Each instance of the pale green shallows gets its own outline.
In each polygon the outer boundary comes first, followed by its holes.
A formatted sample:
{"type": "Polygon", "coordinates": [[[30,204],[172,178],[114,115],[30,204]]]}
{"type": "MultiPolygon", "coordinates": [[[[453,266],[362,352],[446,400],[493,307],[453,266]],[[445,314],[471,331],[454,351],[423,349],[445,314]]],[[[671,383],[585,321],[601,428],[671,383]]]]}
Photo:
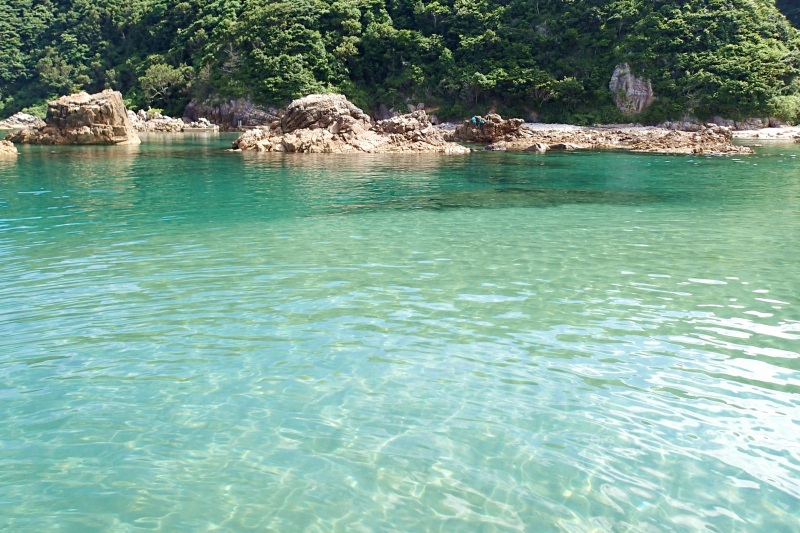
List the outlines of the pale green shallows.
{"type": "Polygon", "coordinates": [[[232,136],[150,137],[138,148],[21,147],[17,162],[0,162],[0,529],[8,531],[265,531],[796,532],[800,521],[800,146],[760,147],[756,156],[735,158],[594,153],[443,156],[265,156],[225,152],[232,136]]]}

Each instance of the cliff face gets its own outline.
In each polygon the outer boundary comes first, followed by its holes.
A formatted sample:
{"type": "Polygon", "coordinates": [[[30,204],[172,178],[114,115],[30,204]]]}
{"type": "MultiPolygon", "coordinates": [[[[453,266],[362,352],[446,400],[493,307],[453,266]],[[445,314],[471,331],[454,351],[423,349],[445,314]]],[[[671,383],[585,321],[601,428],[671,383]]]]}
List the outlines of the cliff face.
{"type": "Polygon", "coordinates": [[[648,108],[655,99],[651,80],[638,78],[632,74],[630,66],[626,63],[616,66],[609,83],[609,88],[613,96],[616,106],[622,113],[629,114],[640,113],[648,108]]]}
{"type": "Polygon", "coordinates": [[[115,91],[107,90],[101,93],[90,95],[84,92],[62,97],[49,103],[44,126],[34,129],[27,128],[9,136],[9,140],[20,143],[39,144],[139,144],[140,140],[127,115],[121,93],[115,91]]]}

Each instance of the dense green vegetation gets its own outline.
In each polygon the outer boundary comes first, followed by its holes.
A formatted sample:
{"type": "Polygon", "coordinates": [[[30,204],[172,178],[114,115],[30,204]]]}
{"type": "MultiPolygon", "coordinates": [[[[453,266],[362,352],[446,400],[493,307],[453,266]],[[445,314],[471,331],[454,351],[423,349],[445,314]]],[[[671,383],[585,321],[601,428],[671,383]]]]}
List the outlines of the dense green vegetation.
{"type": "MultiPolygon", "coordinates": [[[[248,97],[261,104],[279,104],[312,91],[340,91],[367,109],[381,103],[397,106],[420,101],[441,106],[440,115],[462,116],[491,107],[518,115],[535,112],[545,119],[581,122],[621,120],[607,87],[614,65],[628,61],[637,74],[651,78],[658,100],[642,119],[657,120],[691,112],[702,118],[720,114],[729,117],[777,115],[794,120],[800,108],[800,36],[771,0],[109,0],[0,0],[0,116],[82,88],[93,92],[108,87],[121,90],[132,105],[162,107],[177,114],[191,97],[206,100],[248,97]]],[[[779,2],[789,16],[799,18],[795,2],[779,2]]]]}

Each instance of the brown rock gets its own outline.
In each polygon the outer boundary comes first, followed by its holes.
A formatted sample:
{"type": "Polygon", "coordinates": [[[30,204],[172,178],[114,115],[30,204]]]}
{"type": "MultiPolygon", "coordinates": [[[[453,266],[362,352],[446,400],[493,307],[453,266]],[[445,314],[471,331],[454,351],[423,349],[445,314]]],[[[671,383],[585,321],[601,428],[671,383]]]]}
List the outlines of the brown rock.
{"type": "Polygon", "coordinates": [[[538,153],[544,153],[547,151],[548,147],[546,144],[537,142],[532,144],[526,148],[525,149],[526,151],[538,153]]]}
{"type": "Polygon", "coordinates": [[[556,126],[551,129],[540,127],[531,132],[532,137],[506,143],[509,149],[527,150],[534,143],[548,145],[550,150],[563,149],[623,150],[637,152],[686,154],[699,153],[722,154],[747,154],[753,152],[749,147],[734,145],[731,141],[731,132],[729,128],[715,125],[709,128],[702,128],[697,132],[688,132],[652,127],[630,127],[614,129],[578,127],[565,128],[556,126]]]}
{"type": "Polygon", "coordinates": [[[431,124],[425,112],[421,110],[405,115],[397,116],[372,124],[369,116],[341,95],[311,95],[291,103],[280,119],[269,126],[245,132],[232,145],[233,149],[279,152],[322,153],[348,153],[361,152],[376,153],[403,152],[468,153],[469,149],[444,140],[443,134],[431,124]]]}
{"type": "Polygon", "coordinates": [[[0,159],[15,159],[18,154],[16,147],[10,141],[4,140],[0,140],[0,159]]]}
{"type": "Polygon", "coordinates": [[[34,129],[28,128],[8,136],[9,140],[21,143],[44,144],[139,144],[140,140],[129,119],[120,92],[107,90],[90,96],[84,92],[60,98],[49,103],[44,127],[34,129]]]}
{"type": "Polygon", "coordinates": [[[555,151],[573,151],[582,147],[575,144],[567,142],[563,143],[555,143],[548,146],[548,150],[555,151]]]}
{"type": "Polygon", "coordinates": [[[524,120],[516,118],[504,120],[500,115],[492,113],[484,117],[477,116],[463,122],[453,132],[448,135],[448,140],[455,141],[493,144],[502,141],[512,141],[529,136],[529,130],[523,128],[524,120]]]}

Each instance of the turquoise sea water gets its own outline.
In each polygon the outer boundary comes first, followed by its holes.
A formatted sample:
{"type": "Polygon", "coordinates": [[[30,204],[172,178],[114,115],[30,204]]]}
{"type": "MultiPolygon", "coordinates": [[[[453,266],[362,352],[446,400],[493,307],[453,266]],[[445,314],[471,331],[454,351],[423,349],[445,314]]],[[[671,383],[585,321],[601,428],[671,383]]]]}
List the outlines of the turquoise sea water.
{"type": "Polygon", "coordinates": [[[9,531],[269,531],[800,532],[800,145],[771,145],[742,158],[591,153],[550,154],[478,153],[468,156],[278,156],[226,152],[231,136],[148,137],[140,148],[21,147],[18,162],[0,162],[0,527],[9,531]]]}

